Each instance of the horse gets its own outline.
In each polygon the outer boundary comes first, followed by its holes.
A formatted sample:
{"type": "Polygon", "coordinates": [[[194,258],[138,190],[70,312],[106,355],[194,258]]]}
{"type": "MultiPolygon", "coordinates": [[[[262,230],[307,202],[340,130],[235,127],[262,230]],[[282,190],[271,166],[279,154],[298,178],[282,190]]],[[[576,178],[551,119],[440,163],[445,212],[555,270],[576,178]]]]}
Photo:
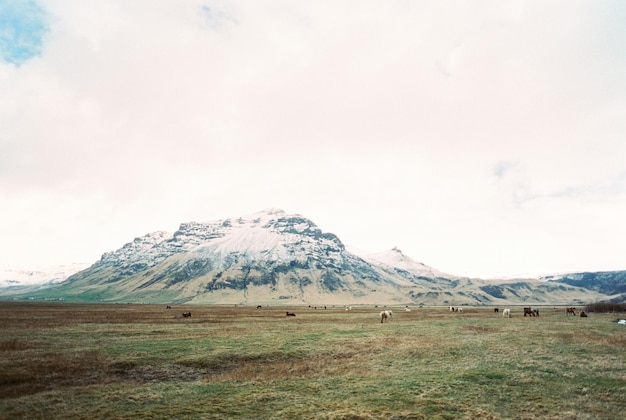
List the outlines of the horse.
{"type": "Polygon", "coordinates": [[[524,307],[524,318],[527,314],[528,315],[532,317],[532,316],[536,316],[536,315],[530,307],[524,307]]]}
{"type": "Polygon", "coordinates": [[[511,318],[511,312],[509,308],[505,308],[503,311],[503,317],[506,317],[511,318]]]}
{"type": "Polygon", "coordinates": [[[574,307],[570,307],[566,308],[566,315],[567,317],[570,313],[574,315],[575,316],[576,316],[575,309],[574,307]]]}
{"type": "Polygon", "coordinates": [[[588,317],[588,315],[583,311],[580,312],[580,317],[588,317]]]}
{"type": "Polygon", "coordinates": [[[381,323],[385,323],[383,322],[394,315],[393,314],[391,310],[383,310],[385,311],[381,311],[380,314],[381,323]]]}
{"type": "Polygon", "coordinates": [[[286,316],[291,316],[295,317],[296,315],[297,314],[287,311],[286,312],[286,316]]]}
{"type": "Polygon", "coordinates": [[[532,310],[534,314],[534,316],[539,316],[539,310],[535,308],[533,309],[532,310]]]}
{"type": "Polygon", "coordinates": [[[191,318],[192,314],[191,316],[191,312],[183,312],[182,315],[184,318],[191,318]]]}
{"type": "Polygon", "coordinates": [[[257,309],[261,309],[262,307],[262,305],[257,305],[257,309]]]}
{"type": "Polygon", "coordinates": [[[494,313],[498,313],[499,312],[499,308],[494,308],[494,313]]]}

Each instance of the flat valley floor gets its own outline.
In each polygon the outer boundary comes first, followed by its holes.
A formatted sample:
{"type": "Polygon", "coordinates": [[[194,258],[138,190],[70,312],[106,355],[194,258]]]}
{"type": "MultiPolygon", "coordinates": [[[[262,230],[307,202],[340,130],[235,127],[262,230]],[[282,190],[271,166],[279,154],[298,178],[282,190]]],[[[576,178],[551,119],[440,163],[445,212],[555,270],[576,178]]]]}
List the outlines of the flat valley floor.
{"type": "Polygon", "coordinates": [[[524,317],[522,308],[511,306],[512,318],[505,318],[492,307],[463,307],[463,313],[449,311],[447,307],[394,307],[354,306],[349,312],[342,306],[239,306],[177,305],[93,304],[0,302],[0,419],[166,419],[476,419],[622,419],[626,410],[626,326],[617,324],[626,314],[589,313],[589,317],[567,316],[563,307],[539,306],[539,317],[524,317]],[[393,310],[393,317],[381,324],[379,314],[382,309],[393,310]],[[179,316],[190,311],[191,317],[179,316]]]}

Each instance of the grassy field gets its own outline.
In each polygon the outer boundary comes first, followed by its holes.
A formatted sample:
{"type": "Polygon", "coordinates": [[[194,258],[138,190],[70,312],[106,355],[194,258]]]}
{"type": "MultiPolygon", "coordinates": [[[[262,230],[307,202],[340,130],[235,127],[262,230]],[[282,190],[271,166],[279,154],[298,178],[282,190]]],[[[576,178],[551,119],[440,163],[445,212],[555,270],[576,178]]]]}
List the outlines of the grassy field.
{"type": "Polygon", "coordinates": [[[377,315],[381,308],[361,307],[348,312],[342,308],[197,306],[127,305],[0,302],[0,418],[179,419],[378,419],[464,418],[497,419],[622,419],[626,410],[626,326],[616,324],[619,315],[590,314],[588,318],[566,317],[563,309],[540,308],[540,317],[523,317],[521,308],[512,308],[513,317],[507,320],[489,308],[464,308],[464,314],[451,313],[445,308],[413,308],[410,313],[395,307],[392,320],[382,325],[377,315]],[[173,314],[192,311],[192,318],[176,319],[173,314]],[[295,312],[297,317],[284,317],[286,309],[295,312]]]}

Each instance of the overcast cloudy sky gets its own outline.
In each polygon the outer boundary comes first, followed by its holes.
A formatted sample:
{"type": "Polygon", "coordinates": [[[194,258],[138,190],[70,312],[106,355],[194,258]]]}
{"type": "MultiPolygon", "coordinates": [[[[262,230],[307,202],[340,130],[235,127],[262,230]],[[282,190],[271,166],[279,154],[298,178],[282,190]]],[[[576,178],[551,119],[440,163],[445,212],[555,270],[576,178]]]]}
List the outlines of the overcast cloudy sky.
{"type": "Polygon", "coordinates": [[[20,265],[91,263],[136,237],[158,230],[175,231],[181,222],[220,220],[275,207],[310,218],[323,230],[337,234],[346,245],[374,252],[397,247],[410,257],[450,274],[484,276],[626,269],[626,2],[619,0],[510,1],[308,0],[303,1],[155,0],[83,1],[61,0],[0,0],[0,263],[20,265]]]}

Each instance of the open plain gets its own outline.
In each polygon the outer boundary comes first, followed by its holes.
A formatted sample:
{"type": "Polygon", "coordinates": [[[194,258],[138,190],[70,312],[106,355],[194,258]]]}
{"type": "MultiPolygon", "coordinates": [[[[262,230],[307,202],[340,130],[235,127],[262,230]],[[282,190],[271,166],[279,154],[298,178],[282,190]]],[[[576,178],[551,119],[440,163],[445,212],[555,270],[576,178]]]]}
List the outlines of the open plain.
{"type": "Polygon", "coordinates": [[[379,314],[383,307],[361,306],[348,311],[343,307],[173,305],[101,304],[33,303],[0,302],[0,419],[62,419],[84,418],[149,419],[157,418],[198,419],[368,419],[474,418],[489,419],[622,419],[626,408],[626,327],[615,322],[625,314],[590,313],[588,318],[566,316],[564,307],[539,307],[539,317],[524,317],[522,307],[511,307],[512,318],[505,318],[492,307],[464,307],[463,313],[453,313],[442,307],[390,307],[394,317],[381,324],[379,314]],[[189,311],[192,317],[175,317],[189,311]],[[297,316],[284,316],[288,310],[297,316]]]}

